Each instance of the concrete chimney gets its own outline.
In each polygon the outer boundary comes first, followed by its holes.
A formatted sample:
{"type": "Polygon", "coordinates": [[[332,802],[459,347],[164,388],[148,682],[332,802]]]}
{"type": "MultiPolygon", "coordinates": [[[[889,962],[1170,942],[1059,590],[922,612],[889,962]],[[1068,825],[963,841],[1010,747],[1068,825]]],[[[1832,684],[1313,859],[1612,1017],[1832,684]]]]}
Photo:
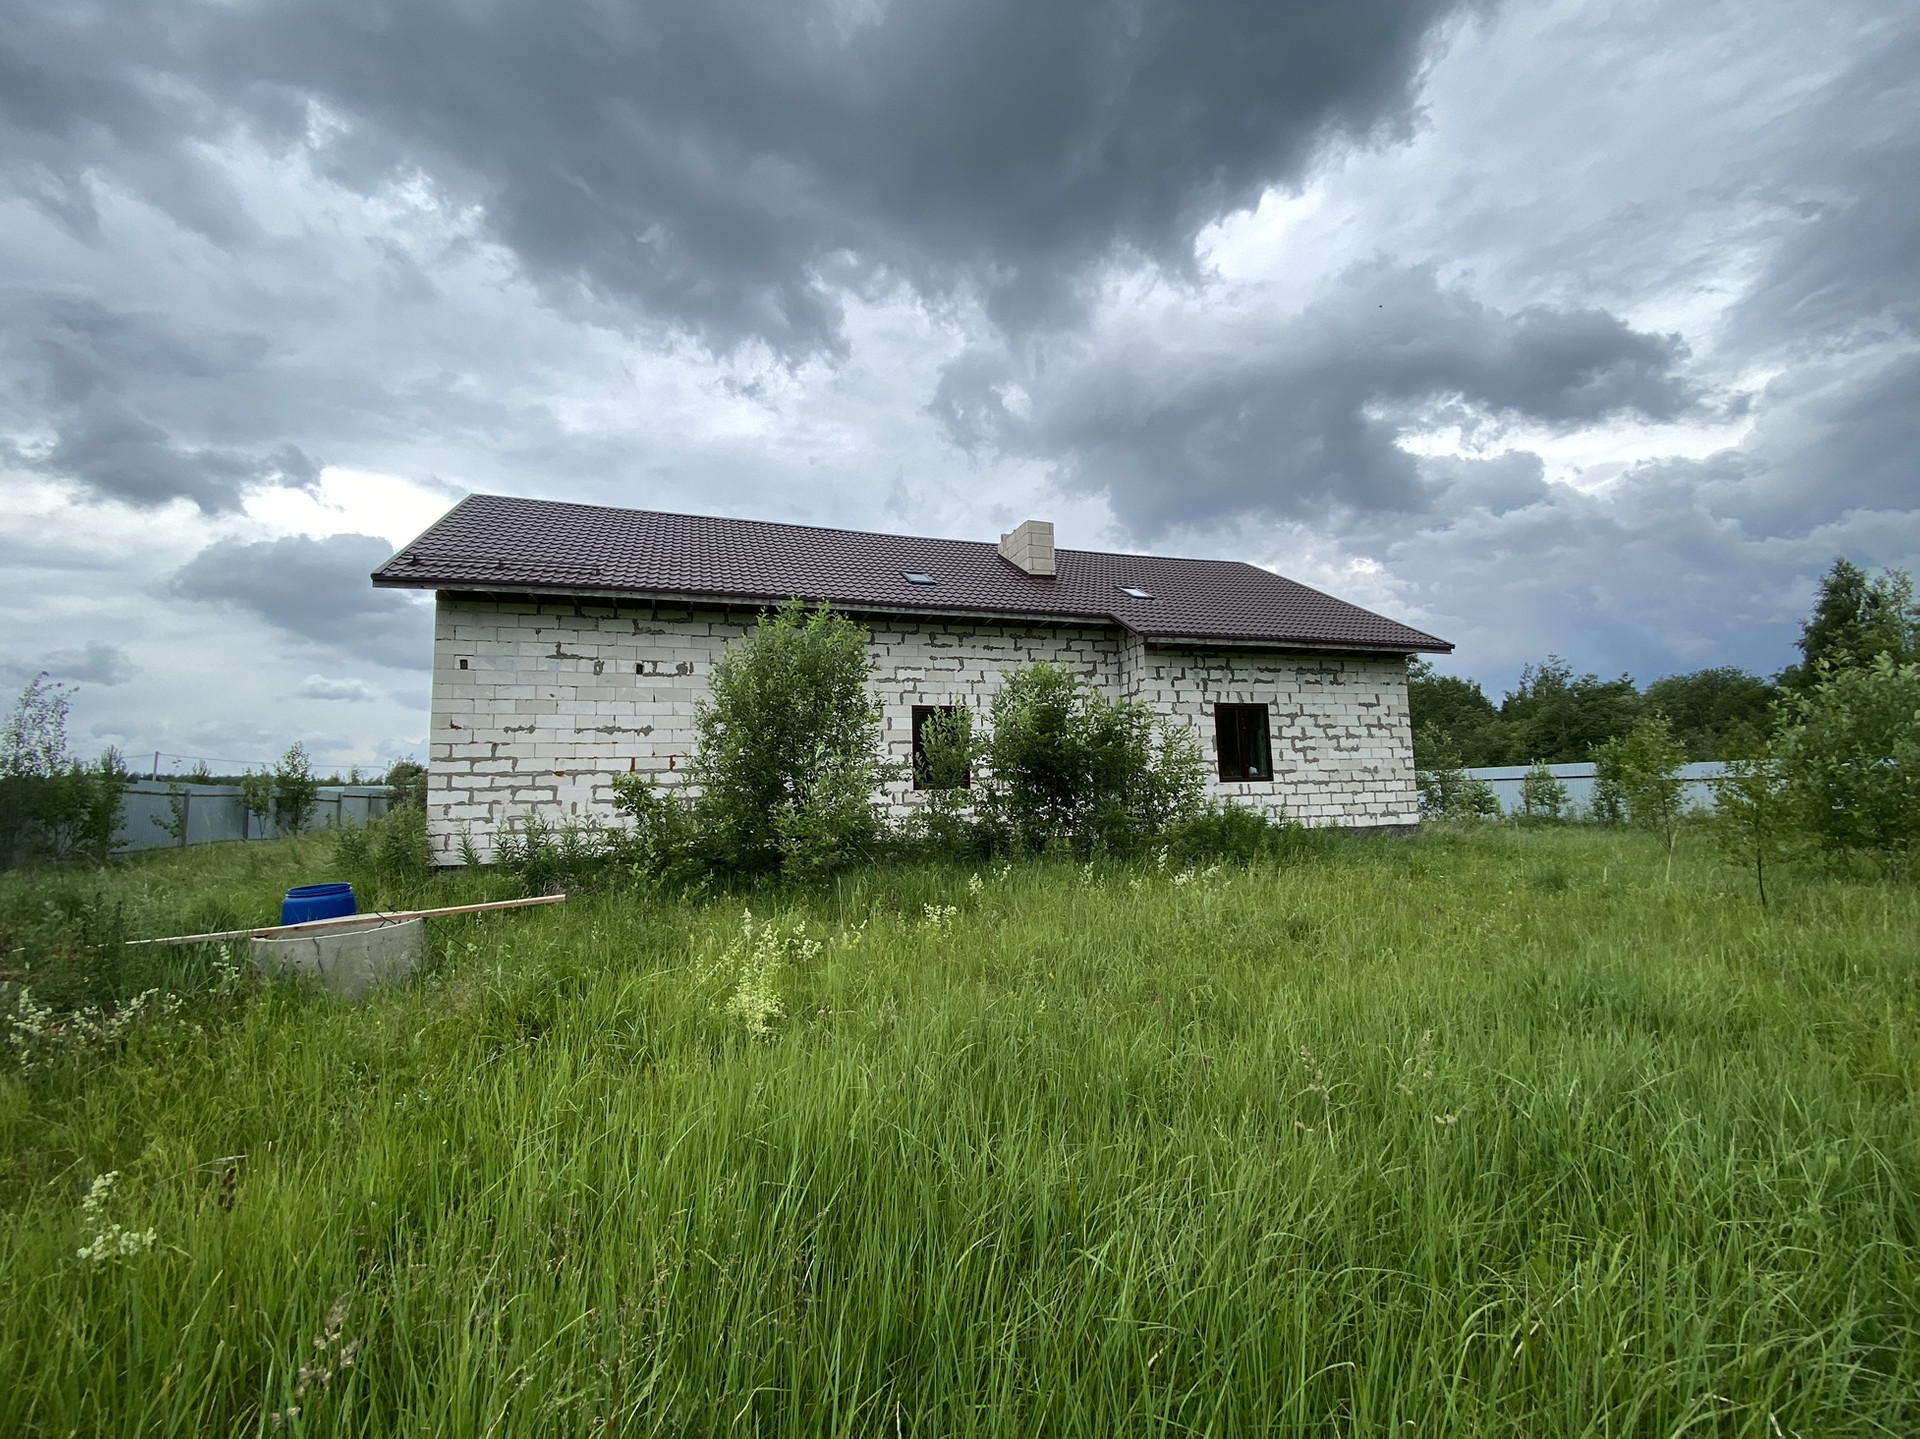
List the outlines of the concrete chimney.
{"type": "Polygon", "coordinates": [[[1013,532],[1000,536],[999,553],[1010,562],[1030,574],[1050,577],[1056,574],[1053,527],[1052,522],[1029,520],[1022,523],[1013,532]]]}

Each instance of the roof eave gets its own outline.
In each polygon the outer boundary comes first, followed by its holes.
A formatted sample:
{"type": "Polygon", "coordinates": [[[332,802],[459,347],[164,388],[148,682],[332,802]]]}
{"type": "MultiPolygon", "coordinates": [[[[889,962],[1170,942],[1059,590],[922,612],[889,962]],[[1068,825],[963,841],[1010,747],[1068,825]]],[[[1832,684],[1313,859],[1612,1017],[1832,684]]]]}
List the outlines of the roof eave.
{"type": "Polygon", "coordinates": [[[917,606],[786,592],[754,593],[742,590],[708,591],[501,583],[476,580],[384,581],[376,571],[374,582],[377,587],[427,589],[458,594],[516,596],[610,603],[637,602],[744,607],[776,606],[796,597],[809,604],[827,603],[849,614],[881,614],[923,618],[928,617],[1106,627],[1115,624],[1115,617],[1107,614],[1058,612],[1033,609],[996,609],[986,606],[917,606]]]}
{"type": "Polygon", "coordinates": [[[1196,634],[1160,633],[1135,630],[1147,645],[1160,647],[1201,646],[1278,651],[1361,653],[1402,656],[1419,653],[1446,654],[1455,650],[1452,644],[1430,636],[1421,636],[1416,640],[1389,643],[1293,636],[1280,637],[1256,634],[1196,634]]]}
{"type": "MultiPolygon", "coordinates": [[[[1114,626],[1138,635],[1145,643],[1157,645],[1204,645],[1305,652],[1376,653],[1380,654],[1451,653],[1453,645],[1424,635],[1415,643],[1372,643],[1340,639],[1264,634],[1189,634],[1155,631],[1118,612],[1070,612],[954,605],[916,606],[815,595],[800,595],[808,603],[829,603],[852,613],[1070,625],[1114,626]]],[[[374,587],[419,589],[489,595],[518,595],[558,599],[756,606],[777,605],[795,596],[774,592],[659,590],[582,584],[550,585],[393,576],[386,566],[370,575],[374,587]]]]}

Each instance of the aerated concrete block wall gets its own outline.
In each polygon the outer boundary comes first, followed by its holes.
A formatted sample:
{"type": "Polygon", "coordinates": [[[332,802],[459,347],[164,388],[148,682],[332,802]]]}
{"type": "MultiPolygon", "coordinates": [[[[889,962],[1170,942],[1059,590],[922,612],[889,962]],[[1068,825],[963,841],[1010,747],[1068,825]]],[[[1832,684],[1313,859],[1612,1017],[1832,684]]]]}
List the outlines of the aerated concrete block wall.
{"type": "MultiPolygon", "coordinates": [[[[429,838],[440,863],[457,862],[463,832],[486,860],[499,828],[532,811],[550,822],[613,817],[611,780],[621,772],[649,772],[665,785],[680,784],[694,744],[694,711],[723,648],[753,625],[756,608],[556,600],[484,601],[442,594],[437,607],[429,793],[429,838]]],[[[1205,754],[1212,755],[1211,702],[1246,695],[1273,705],[1275,783],[1214,785],[1220,794],[1313,823],[1409,823],[1416,819],[1401,661],[1305,660],[1253,655],[1227,658],[1156,651],[1114,627],[900,621],[869,619],[887,757],[904,772],[910,758],[912,706],[962,703],[984,714],[1008,672],[1042,659],[1070,666],[1110,694],[1138,697],[1199,727],[1205,754]],[[1405,776],[1379,750],[1398,737],[1405,776]]],[[[883,800],[896,818],[917,802],[904,777],[888,785],[883,800]]]]}
{"type": "Polygon", "coordinates": [[[1258,703],[1268,705],[1274,776],[1269,781],[1209,782],[1209,796],[1314,826],[1374,827],[1418,824],[1419,815],[1413,765],[1405,663],[1402,658],[1311,656],[1275,652],[1144,647],[1130,669],[1128,695],[1193,728],[1211,764],[1214,752],[1213,706],[1220,703],[1258,703]]]}

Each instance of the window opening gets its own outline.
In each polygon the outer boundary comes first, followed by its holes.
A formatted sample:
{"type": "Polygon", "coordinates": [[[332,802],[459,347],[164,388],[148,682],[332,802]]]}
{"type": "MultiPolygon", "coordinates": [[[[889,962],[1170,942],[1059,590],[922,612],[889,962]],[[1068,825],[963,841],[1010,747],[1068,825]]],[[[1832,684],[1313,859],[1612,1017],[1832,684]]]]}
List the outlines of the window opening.
{"type": "Polygon", "coordinates": [[[1272,776],[1268,706],[1264,704],[1220,704],[1215,706],[1215,720],[1219,778],[1223,781],[1270,780],[1272,776]]]}
{"type": "Polygon", "coordinates": [[[928,775],[924,742],[924,728],[928,720],[938,717],[945,718],[955,716],[962,707],[954,705],[916,705],[912,707],[911,730],[913,788],[917,791],[970,788],[970,769],[963,768],[956,781],[949,777],[943,783],[940,776],[928,775]]]}
{"type": "Polygon", "coordinates": [[[1150,601],[1156,599],[1153,594],[1141,588],[1123,585],[1118,587],[1122,593],[1134,599],[1150,601]]]}
{"type": "Polygon", "coordinates": [[[918,585],[931,585],[936,583],[934,577],[927,573],[922,572],[902,571],[903,577],[907,583],[918,585]]]}

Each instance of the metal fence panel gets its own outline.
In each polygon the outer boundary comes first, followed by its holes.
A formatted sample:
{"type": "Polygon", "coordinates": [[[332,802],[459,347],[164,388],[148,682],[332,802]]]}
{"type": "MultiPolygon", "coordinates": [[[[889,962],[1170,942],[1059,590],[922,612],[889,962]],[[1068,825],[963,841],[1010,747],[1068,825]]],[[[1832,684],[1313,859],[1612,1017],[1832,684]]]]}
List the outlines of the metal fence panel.
{"type": "MultiPolygon", "coordinates": [[[[1522,813],[1521,781],[1533,766],[1470,767],[1465,773],[1489,783],[1505,814],[1522,813]]],[[[1589,762],[1545,766],[1567,789],[1570,816],[1590,814],[1596,768],[1589,762]]],[[[1722,762],[1693,762],[1681,766],[1685,800],[1689,807],[1710,811],[1714,808],[1716,795],[1712,781],[1725,770],[1722,762]]]]}
{"type": "MultiPolygon", "coordinates": [[[[185,812],[185,845],[278,838],[285,830],[247,813],[240,786],[136,781],[125,788],[113,853],[127,853],[179,845],[183,842],[167,832],[174,819],[172,800],[177,793],[185,812]]],[[[309,829],[343,826],[359,828],[388,811],[388,790],[383,786],[327,786],[322,788],[307,822],[309,829]]]]}

